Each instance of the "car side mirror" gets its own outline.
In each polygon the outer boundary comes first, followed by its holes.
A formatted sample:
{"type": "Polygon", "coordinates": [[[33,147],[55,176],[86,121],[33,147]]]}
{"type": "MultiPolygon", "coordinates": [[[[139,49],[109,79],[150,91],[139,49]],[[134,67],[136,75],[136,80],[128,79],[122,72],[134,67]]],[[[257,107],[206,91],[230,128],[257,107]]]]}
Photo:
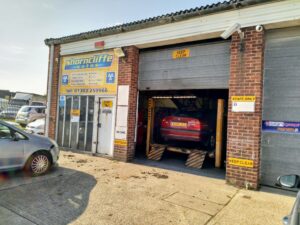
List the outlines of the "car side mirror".
{"type": "Polygon", "coordinates": [[[289,217],[287,216],[285,216],[282,220],[283,225],[289,225],[289,217]]]}
{"type": "Polygon", "coordinates": [[[19,137],[15,132],[12,136],[12,140],[15,141],[19,141],[19,137]]]}
{"type": "Polygon", "coordinates": [[[280,187],[293,188],[297,188],[299,184],[299,176],[297,175],[284,175],[277,178],[277,185],[282,186],[280,187]]]}

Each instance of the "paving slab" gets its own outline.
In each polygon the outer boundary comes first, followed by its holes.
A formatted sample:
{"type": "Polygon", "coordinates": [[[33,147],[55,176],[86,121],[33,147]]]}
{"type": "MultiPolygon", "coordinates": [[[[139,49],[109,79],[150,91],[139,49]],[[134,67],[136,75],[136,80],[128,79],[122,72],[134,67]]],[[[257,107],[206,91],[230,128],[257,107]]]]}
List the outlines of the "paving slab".
{"type": "Polygon", "coordinates": [[[230,225],[234,224],[249,225],[282,225],[282,218],[290,213],[295,198],[293,197],[263,192],[240,190],[223,210],[208,223],[208,225],[230,225]]]}
{"type": "Polygon", "coordinates": [[[185,207],[189,209],[196,210],[203,213],[213,216],[217,214],[217,213],[225,206],[220,204],[201,199],[195,196],[191,196],[183,193],[176,193],[163,200],[179,206],[185,207]]]}
{"type": "Polygon", "coordinates": [[[3,225],[36,225],[23,217],[16,214],[16,213],[9,210],[1,206],[0,207],[0,224],[3,225]]]}

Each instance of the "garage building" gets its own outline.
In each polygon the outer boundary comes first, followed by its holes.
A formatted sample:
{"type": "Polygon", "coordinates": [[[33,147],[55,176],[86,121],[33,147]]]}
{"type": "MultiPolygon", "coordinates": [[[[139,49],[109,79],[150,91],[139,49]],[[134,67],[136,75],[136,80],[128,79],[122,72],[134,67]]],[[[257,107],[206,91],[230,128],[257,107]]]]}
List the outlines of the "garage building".
{"type": "Polygon", "coordinates": [[[274,1],[270,0],[233,0],[225,2],[182,11],[130,23],[60,38],[45,39],[45,43],[49,46],[48,105],[48,114],[46,122],[46,134],[50,137],[56,139],[60,146],[70,149],[104,155],[123,161],[131,161],[140,153],[145,153],[148,158],[155,157],[160,159],[165,150],[187,154],[187,161],[200,163],[209,156],[214,159],[213,166],[226,168],[226,181],[231,184],[256,190],[260,184],[274,186],[277,176],[285,174],[300,174],[300,20],[300,2],[293,0],[274,1]],[[201,139],[203,145],[194,147],[189,143],[189,138],[201,139]],[[230,31],[228,37],[222,38],[223,31],[230,31]],[[177,141],[181,138],[184,142],[177,141]]]}

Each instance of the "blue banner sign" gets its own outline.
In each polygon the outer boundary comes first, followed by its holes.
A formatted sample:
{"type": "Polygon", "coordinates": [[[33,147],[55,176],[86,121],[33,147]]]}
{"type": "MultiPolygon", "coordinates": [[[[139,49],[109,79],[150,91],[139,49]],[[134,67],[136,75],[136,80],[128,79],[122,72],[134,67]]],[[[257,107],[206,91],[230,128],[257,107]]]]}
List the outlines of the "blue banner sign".
{"type": "Polygon", "coordinates": [[[262,126],[262,130],[266,132],[283,133],[296,134],[300,134],[300,122],[287,122],[269,121],[263,121],[262,126]]]}

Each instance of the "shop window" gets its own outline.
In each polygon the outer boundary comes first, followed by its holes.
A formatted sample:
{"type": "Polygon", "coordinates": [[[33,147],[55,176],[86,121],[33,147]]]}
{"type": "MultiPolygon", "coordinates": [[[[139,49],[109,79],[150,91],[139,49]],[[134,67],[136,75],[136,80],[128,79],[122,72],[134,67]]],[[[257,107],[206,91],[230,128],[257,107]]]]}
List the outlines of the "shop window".
{"type": "Polygon", "coordinates": [[[58,126],[57,141],[60,146],[66,147],[70,147],[73,149],[77,149],[85,151],[91,151],[93,134],[94,103],[94,96],[66,96],[64,101],[60,102],[59,106],[58,117],[58,126]]]}
{"type": "Polygon", "coordinates": [[[93,96],[89,96],[88,101],[88,112],[87,128],[87,132],[86,137],[87,135],[86,142],[86,149],[87,151],[91,151],[92,149],[93,128],[94,116],[94,105],[95,97],[93,96]]]}
{"type": "Polygon", "coordinates": [[[78,148],[81,150],[85,150],[85,137],[87,121],[87,116],[86,112],[88,107],[87,104],[87,96],[81,96],[80,101],[80,110],[79,127],[78,148]]]}

